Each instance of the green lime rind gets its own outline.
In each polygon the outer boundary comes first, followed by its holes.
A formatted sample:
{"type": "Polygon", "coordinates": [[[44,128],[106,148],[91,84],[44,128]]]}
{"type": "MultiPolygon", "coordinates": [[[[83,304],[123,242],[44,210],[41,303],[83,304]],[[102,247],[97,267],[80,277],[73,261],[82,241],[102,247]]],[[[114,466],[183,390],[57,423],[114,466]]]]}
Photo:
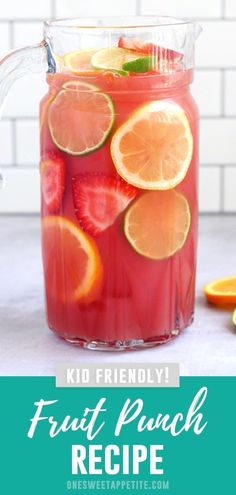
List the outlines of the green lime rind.
{"type": "Polygon", "coordinates": [[[146,57],[141,57],[131,61],[125,62],[121,68],[129,72],[140,73],[144,73],[150,71],[154,66],[154,58],[151,56],[144,56],[146,57]]]}
{"type": "Polygon", "coordinates": [[[95,69],[110,71],[113,71],[122,75],[128,75],[130,70],[126,70],[124,66],[130,62],[136,61],[143,58],[147,59],[150,58],[146,55],[143,55],[137,52],[118,47],[114,47],[112,48],[108,48],[99,50],[92,56],[91,63],[92,67],[95,69]]]}
{"type": "MultiPolygon", "coordinates": [[[[108,138],[111,132],[115,122],[115,107],[113,102],[111,98],[105,93],[98,92],[107,100],[109,107],[111,111],[111,119],[108,127],[104,132],[101,140],[93,146],[89,147],[82,151],[74,151],[67,147],[63,147],[58,141],[55,136],[54,128],[52,124],[51,119],[50,111],[53,104],[61,94],[71,90],[64,88],[56,95],[50,106],[48,114],[48,124],[52,140],[57,147],[57,148],[66,153],[70,155],[76,156],[80,156],[88,154],[93,152],[102,147],[108,138]]],[[[91,92],[91,87],[90,90],[91,92]]]]}
{"type": "Polygon", "coordinates": [[[234,309],[232,317],[232,321],[235,326],[236,326],[236,309],[234,309]]]}

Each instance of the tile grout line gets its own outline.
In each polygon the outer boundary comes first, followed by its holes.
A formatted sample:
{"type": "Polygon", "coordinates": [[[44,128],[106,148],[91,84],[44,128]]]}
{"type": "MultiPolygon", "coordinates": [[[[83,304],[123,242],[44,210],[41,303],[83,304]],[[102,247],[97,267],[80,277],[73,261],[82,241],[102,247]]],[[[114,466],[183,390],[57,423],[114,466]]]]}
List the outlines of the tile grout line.
{"type": "Polygon", "coordinates": [[[202,115],[200,116],[201,120],[222,120],[222,121],[226,120],[230,120],[231,121],[236,119],[236,115],[222,115],[221,113],[218,115],[202,115]]]}
{"type": "Polygon", "coordinates": [[[225,103],[225,70],[223,69],[221,69],[221,85],[220,100],[221,110],[220,114],[221,118],[225,118],[226,117],[225,108],[226,110],[225,103]]]}
{"type": "Polygon", "coordinates": [[[3,116],[1,120],[2,121],[16,122],[21,121],[30,121],[37,122],[39,120],[39,116],[34,116],[20,115],[18,116],[3,116]]]}
{"type": "Polygon", "coordinates": [[[52,18],[55,18],[56,16],[56,0],[51,0],[51,14],[52,18]]]}
{"type": "Polygon", "coordinates": [[[20,23],[30,23],[41,22],[45,21],[45,17],[37,17],[25,18],[21,18],[17,17],[12,19],[13,18],[9,18],[5,17],[7,18],[1,18],[0,20],[0,24],[3,23],[9,23],[13,22],[20,23]]]}
{"type": "Polygon", "coordinates": [[[14,22],[15,21],[11,20],[9,22],[9,39],[10,49],[13,49],[14,47],[14,22]]]}
{"type": "Polygon", "coordinates": [[[227,166],[231,167],[236,168],[236,163],[230,163],[226,165],[221,163],[200,163],[200,167],[203,168],[215,168],[213,167],[218,168],[218,166],[221,170],[221,168],[225,168],[227,166]]]}
{"type": "MultiPolygon", "coordinates": [[[[226,166],[224,165],[221,164],[223,163],[217,163],[219,162],[213,163],[206,163],[202,162],[201,164],[200,162],[200,167],[205,168],[209,168],[216,167],[216,168],[220,167],[221,168],[226,166]]],[[[231,163],[227,165],[227,166],[232,167],[236,167],[236,163],[234,164],[235,163],[231,163]]]]}
{"type": "Polygon", "coordinates": [[[36,163],[34,164],[19,164],[15,166],[9,165],[1,165],[1,169],[4,170],[11,170],[17,168],[19,170],[33,170],[38,169],[38,162],[36,165],[36,163]]]}
{"type": "Polygon", "coordinates": [[[224,195],[225,177],[225,166],[223,165],[221,165],[220,170],[220,212],[224,212],[224,195]]]}
{"type": "Polygon", "coordinates": [[[12,120],[12,154],[13,168],[17,166],[17,147],[16,130],[16,120],[12,120]]]}
{"type": "Polygon", "coordinates": [[[141,0],[136,0],[136,15],[141,15],[141,0]]]}
{"type": "MultiPolygon", "coordinates": [[[[13,168],[16,166],[16,123],[13,121],[11,121],[10,134],[11,134],[12,154],[12,162],[10,167],[13,168]]],[[[14,21],[12,20],[10,21],[9,22],[9,40],[10,50],[12,50],[13,49],[15,44],[14,29],[14,21]]]]}
{"type": "Polygon", "coordinates": [[[195,70],[200,71],[214,71],[227,70],[234,71],[236,70],[236,66],[224,66],[226,67],[219,66],[215,66],[211,67],[207,66],[197,66],[195,70]]]}
{"type": "Polygon", "coordinates": [[[226,7],[225,0],[221,0],[221,16],[222,20],[225,19],[226,19],[226,7]]]}

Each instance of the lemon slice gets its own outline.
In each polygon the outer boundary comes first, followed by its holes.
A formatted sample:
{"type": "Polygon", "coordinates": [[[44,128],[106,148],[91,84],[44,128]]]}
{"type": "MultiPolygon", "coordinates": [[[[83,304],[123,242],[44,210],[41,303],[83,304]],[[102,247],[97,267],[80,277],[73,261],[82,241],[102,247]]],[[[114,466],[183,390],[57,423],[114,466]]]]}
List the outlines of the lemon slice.
{"type": "Polygon", "coordinates": [[[124,75],[128,74],[128,70],[124,70],[124,64],[143,58],[147,58],[147,56],[133,51],[117,47],[113,47],[115,48],[110,48],[102,49],[96,52],[92,57],[91,62],[92,66],[96,69],[109,70],[114,70],[124,75]]]}
{"type": "Polygon", "coordinates": [[[93,55],[97,52],[97,49],[86,49],[88,50],[84,50],[74,51],[69,53],[64,56],[64,64],[71,72],[76,73],[82,73],[87,72],[94,71],[91,64],[91,59],[93,55]]]}
{"type": "Polygon", "coordinates": [[[156,100],[141,107],[116,131],[112,139],[111,146],[111,155],[118,174],[131,184],[142,189],[165,190],[174,188],[184,180],[191,162],[193,151],[193,138],[189,122],[186,114],[182,108],[176,104],[161,100],[156,100]]]}

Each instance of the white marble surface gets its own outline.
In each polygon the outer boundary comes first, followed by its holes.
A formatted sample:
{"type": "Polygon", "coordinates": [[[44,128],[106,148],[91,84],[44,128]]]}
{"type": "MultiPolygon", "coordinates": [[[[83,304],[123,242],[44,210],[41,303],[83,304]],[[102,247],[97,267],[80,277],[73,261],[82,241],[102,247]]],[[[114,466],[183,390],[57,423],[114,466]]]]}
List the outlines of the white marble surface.
{"type": "Polygon", "coordinates": [[[207,282],[217,277],[236,274],[236,216],[203,216],[200,220],[200,232],[195,323],[175,340],[160,347],[147,350],[123,353],[109,353],[89,351],[74,347],[59,339],[48,330],[44,316],[43,284],[40,251],[40,229],[38,217],[7,217],[0,217],[0,375],[54,375],[55,365],[64,362],[140,362],[180,362],[182,375],[236,375],[236,329],[231,322],[231,313],[207,305],[202,294],[202,286],[207,282]]]}

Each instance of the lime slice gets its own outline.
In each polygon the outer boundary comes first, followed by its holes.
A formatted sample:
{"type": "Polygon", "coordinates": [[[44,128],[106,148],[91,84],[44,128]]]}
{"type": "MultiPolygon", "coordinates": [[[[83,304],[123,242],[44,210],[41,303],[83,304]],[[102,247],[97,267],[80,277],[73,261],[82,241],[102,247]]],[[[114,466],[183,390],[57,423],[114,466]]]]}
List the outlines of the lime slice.
{"type": "Polygon", "coordinates": [[[115,116],[113,103],[109,96],[99,91],[94,91],[92,87],[86,83],[82,83],[82,91],[80,82],[76,83],[72,82],[59,92],[50,104],[48,115],[48,122],[51,135],[54,142],[59,149],[73,155],[83,155],[93,151],[101,147],[107,138],[110,132],[114,122],[115,116]]]}
{"type": "Polygon", "coordinates": [[[232,319],[233,324],[236,326],[236,308],[233,312],[232,319]]]}
{"type": "Polygon", "coordinates": [[[154,66],[154,58],[150,56],[146,56],[144,57],[140,57],[134,60],[130,61],[124,63],[122,67],[125,71],[137,73],[144,73],[150,71],[154,66]]]}
{"type": "Polygon", "coordinates": [[[154,260],[162,260],[171,257],[183,247],[187,239],[191,222],[191,215],[188,201],[184,195],[174,190],[167,191],[151,191],[139,196],[137,200],[132,203],[126,213],[124,223],[124,232],[127,239],[135,251],[141,255],[154,260]]]}
{"type": "Polygon", "coordinates": [[[97,69],[108,70],[114,70],[123,75],[127,75],[128,71],[124,68],[124,64],[143,58],[147,58],[146,54],[143,56],[136,52],[118,47],[113,47],[115,48],[102,49],[98,51],[92,56],[91,61],[92,66],[97,69]]]}

